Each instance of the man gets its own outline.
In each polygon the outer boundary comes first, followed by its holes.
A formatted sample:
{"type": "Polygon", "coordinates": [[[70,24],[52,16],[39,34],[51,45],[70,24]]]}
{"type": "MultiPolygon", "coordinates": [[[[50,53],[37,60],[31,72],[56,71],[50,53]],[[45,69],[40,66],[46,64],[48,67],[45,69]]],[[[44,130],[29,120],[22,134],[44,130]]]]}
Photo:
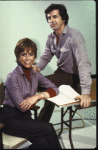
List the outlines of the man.
{"type": "MultiPolygon", "coordinates": [[[[68,23],[69,15],[68,17],[67,10],[64,5],[58,4],[51,4],[45,11],[47,21],[51,28],[54,32],[49,35],[47,40],[45,49],[42,55],[38,60],[34,69],[39,71],[43,70],[46,66],[51,60],[55,54],[58,60],[57,63],[58,68],[54,73],[54,74],[47,76],[55,85],[59,86],[63,84],[66,84],[71,86],[81,94],[81,95],[75,98],[76,99],[80,99],[80,105],[82,108],[89,107],[90,105],[91,98],[90,97],[90,89],[92,81],[91,78],[91,65],[88,59],[87,51],[86,51],[84,39],[81,33],[73,28],[69,28],[68,23]],[[80,84],[80,89],[79,87],[80,84]]],[[[41,112],[39,116],[39,118],[45,121],[49,121],[53,111],[54,107],[53,105],[46,101],[45,105],[41,112]]]]}

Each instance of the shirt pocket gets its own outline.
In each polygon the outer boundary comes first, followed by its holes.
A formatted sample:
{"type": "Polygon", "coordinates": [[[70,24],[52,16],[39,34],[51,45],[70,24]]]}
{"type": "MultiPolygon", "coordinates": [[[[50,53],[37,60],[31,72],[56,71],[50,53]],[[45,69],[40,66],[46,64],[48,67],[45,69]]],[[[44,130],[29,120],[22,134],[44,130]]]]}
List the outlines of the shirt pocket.
{"type": "Polygon", "coordinates": [[[67,60],[70,54],[70,49],[65,47],[62,47],[60,50],[61,54],[60,52],[60,60],[62,60],[62,62],[66,60],[66,58],[67,60]]]}
{"type": "Polygon", "coordinates": [[[59,50],[64,53],[65,52],[69,52],[69,48],[63,47],[59,50]]]}
{"type": "Polygon", "coordinates": [[[71,40],[69,36],[65,42],[62,42],[62,45],[60,51],[64,53],[65,52],[69,52],[69,51],[71,47],[71,40]]]}

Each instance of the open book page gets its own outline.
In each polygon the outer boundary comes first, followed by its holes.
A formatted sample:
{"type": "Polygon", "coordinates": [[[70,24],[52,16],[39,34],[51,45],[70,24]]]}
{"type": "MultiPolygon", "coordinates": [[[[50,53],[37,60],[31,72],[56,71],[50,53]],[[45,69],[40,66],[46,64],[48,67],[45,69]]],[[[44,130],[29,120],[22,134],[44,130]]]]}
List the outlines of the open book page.
{"type": "Polygon", "coordinates": [[[66,105],[67,104],[76,102],[74,98],[79,95],[75,90],[68,85],[61,85],[59,88],[59,95],[56,96],[52,98],[48,98],[48,100],[54,103],[59,106],[66,105]]]}
{"type": "Polygon", "coordinates": [[[80,95],[69,85],[61,85],[59,88],[60,93],[61,93],[66,96],[72,99],[73,99],[77,96],[80,95]]]}

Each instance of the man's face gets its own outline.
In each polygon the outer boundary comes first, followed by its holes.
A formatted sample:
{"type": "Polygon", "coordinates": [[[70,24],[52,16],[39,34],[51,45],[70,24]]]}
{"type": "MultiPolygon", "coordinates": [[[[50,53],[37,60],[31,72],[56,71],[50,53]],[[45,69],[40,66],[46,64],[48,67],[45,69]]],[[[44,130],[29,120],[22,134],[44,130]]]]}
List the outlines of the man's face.
{"type": "Polygon", "coordinates": [[[59,13],[59,10],[56,9],[47,14],[47,16],[48,22],[52,30],[53,29],[54,31],[61,30],[63,26],[64,29],[65,25],[65,20],[62,20],[62,19],[59,13]]]}

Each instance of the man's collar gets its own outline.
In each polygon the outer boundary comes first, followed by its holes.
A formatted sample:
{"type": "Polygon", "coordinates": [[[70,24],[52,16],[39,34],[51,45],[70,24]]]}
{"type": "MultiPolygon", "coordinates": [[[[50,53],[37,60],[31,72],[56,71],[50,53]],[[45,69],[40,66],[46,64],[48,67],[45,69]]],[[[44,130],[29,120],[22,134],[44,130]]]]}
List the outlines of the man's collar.
{"type": "MultiPolygon", "coordinates": [[[[70,26],[66,25],[62,33],[62,34],[66,34],[69,28],[69,27],[70,26]]],[[[52,35],[53,36],[57,33],[53,32],[52,35]]]]}
{"type": "Polygon", "coordinates": [[[69,27],[70,26],[66,25],[62,33],[62,34],[66,34],[69,28],[69,27]]]}

